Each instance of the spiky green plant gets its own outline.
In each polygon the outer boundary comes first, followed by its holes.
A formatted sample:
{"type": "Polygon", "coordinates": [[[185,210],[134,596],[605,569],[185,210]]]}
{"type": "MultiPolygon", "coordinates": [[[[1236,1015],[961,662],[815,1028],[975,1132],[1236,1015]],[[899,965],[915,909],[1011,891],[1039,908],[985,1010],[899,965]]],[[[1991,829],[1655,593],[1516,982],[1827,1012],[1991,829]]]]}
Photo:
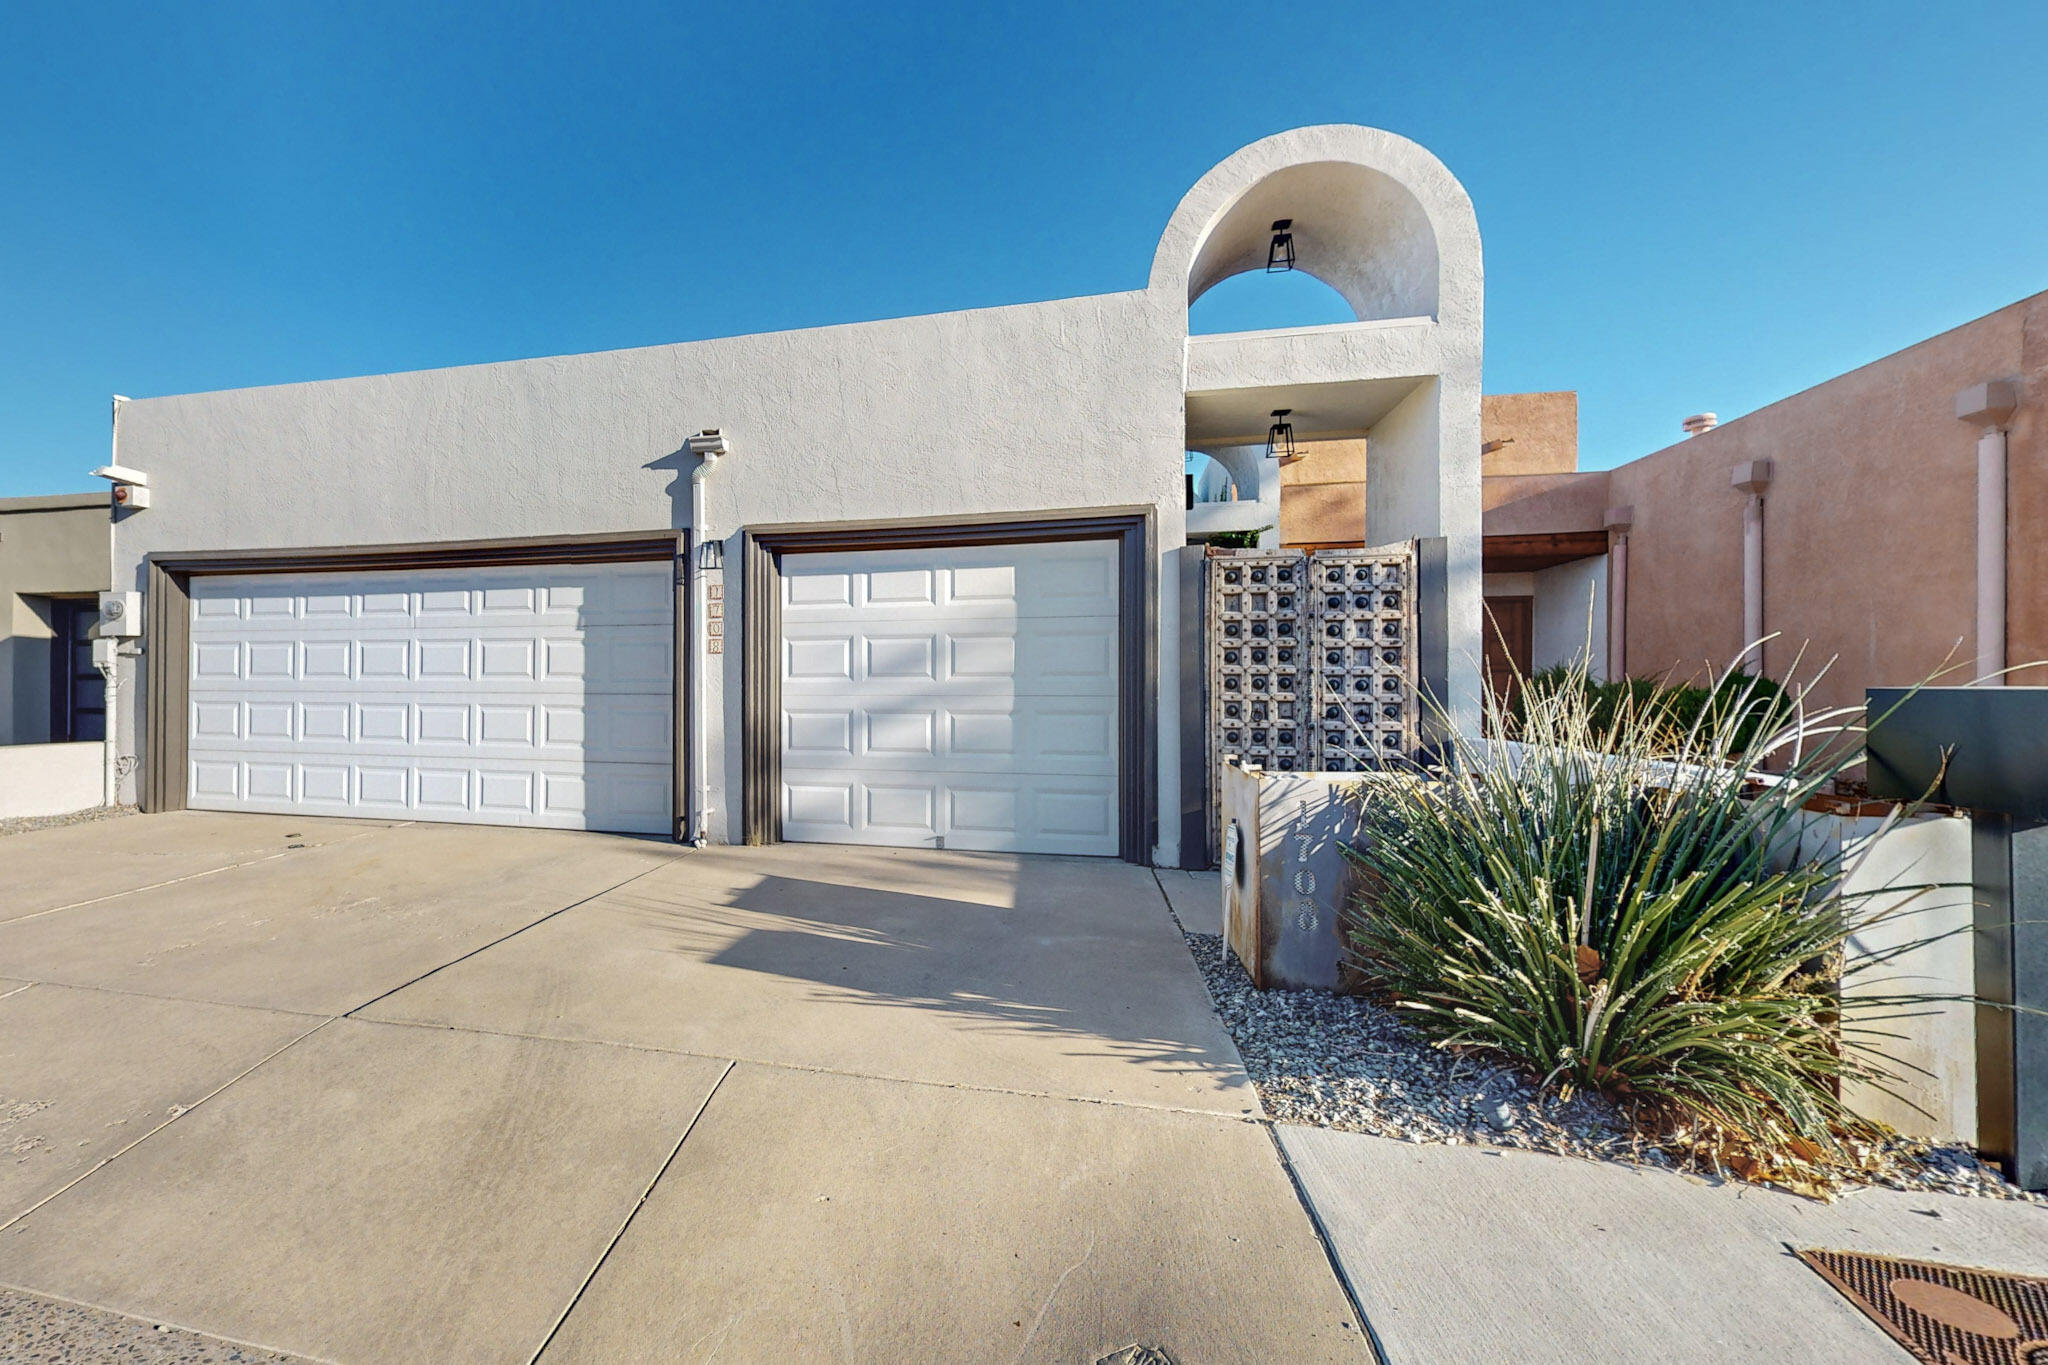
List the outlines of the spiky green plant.
{"type": "Polygon", "coordinates": [[[1745,746],[1782,725],[1793,716],[1793,700],[1775,680],[1734,670],[1722,674],[1709,686],[1664,683],[1640,677],[1607,682],[1589,679],[1583,666],[1557,665],[1530,674],[1508,698],[1503,714],[1513,732],[1523,726],[1531,699],[1566,689],[1580,692],[1588,708],[1591,724],[1600,734],[1612,729],[1625,706],[1638,724],[1653,717],[1675,738],[1692,728],[1703,710],[1733,708],[1745,721],[1731,730],[1734,741],[1745,746]]]}
{"type": "Polygon", "coordinates": [[[1839,1100],[1842,1081],[1889,1082],[1881,1045],[1845,1047],[1838,992],[1845,942],[1870,916],[1840,891],[1837,859],[1799,856],[1807,802],[1861,756],[1860,731],[1848,711],[1803,717],[1772,733],[1753,723],[1765,689],[1736,683],[1723,704],[1694,708],[1688,725],[1674,727],[1668,706],[1627,689],[1597,695],[1581,674],[1526,692],[1518,721],[1491,703],[1488,730],[1517,743],[1450,734],[1440,763],[1424,771],[1371,773],[1361,780],[1363,892],[1344,914],[1347,957],[1436,1040],[1505,1053],[1554,1086],[1596,1088],[1630,1105],[1649,1122],[1712,1132],[1727,1146],[1819,1162],[1841,1155],[1843,1138],[1872,1133],[1839,1100]]]}

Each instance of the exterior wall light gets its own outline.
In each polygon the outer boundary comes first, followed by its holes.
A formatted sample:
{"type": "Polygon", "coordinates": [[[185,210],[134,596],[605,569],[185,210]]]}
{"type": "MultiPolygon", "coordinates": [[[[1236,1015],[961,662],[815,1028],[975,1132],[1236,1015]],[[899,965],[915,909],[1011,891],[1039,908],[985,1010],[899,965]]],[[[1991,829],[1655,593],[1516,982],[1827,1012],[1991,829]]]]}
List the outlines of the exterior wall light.
{"type": "Polygon", "coordinates": [[[1267,273],[1275,273],[1294,269],[1296,262],[1295,247],[1291,230],[1292,219],[1280,219],[1273,222],[1272,227],[1273,235],[1270,243],[1266,268],[1267,273]]]}
{"type": "Polygon", "coordinates": [[[1267,458],[1277,458],[1285,462],[1297,458],[1298,452],[1292,425],[1286,420],[1291,413],[1291,409],[1274,409],[1271,415],[1275,420],[1269,429],[1266,451],[1267,458]]]}

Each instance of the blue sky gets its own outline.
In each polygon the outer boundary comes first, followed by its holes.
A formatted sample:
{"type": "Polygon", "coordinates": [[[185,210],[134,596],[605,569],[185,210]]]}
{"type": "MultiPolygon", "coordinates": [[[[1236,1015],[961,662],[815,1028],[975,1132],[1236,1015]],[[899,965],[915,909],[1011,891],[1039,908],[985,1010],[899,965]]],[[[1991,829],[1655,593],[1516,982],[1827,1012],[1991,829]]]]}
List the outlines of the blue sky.
{"type": "MultiPolygon", "coordinates": [[[[212,4],[12,6],[0,66],[0,496],[78,489],[106,450],[108,394],[143,396],[629,346],[1137,288],[1176,199],[1212,164],[1247,141],[1294,124],[1347,121],[1390,127],[1434,149],[1473,193],[1487,250],[1487,389],[1579,389],[1585,464],[1608,465],[1671,442],[1688,411],[1735,415],[2048,286],[2048,158],[2036,58],[2048,48],[2048,4],[1545,5],[1421,4],[642,5],[212,4]]],[[[1335,319],[1313,287],[1246,276],[1199,306],[1200,330],[1335,319]]]]}

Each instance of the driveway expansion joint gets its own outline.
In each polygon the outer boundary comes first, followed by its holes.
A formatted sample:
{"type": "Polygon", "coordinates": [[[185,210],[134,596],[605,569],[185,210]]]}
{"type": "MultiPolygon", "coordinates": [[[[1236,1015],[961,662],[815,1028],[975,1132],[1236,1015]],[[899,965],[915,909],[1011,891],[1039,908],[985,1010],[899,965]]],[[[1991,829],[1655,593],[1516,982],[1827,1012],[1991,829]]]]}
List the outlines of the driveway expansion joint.
{"type": "Polygon", "coordinates": [[[947,1090],[1187,1115],[1271,1127],[1273,1121],[1261,1111],[1232,1112],[1191,1106],[1024,1089],[976,1083],[889,1075],[749,1056],[738,1056],[614,1039],[578,1037],[491,1028],[439,1020],[416,1019],[393,1016],[361,1016],[353,1011],[340,1017],[356,1023],[464,1033],[579,1046],[594,1046],[693,1058],[807,1074],[838,1076],[848,1079],[947,1090]]]}
{"type": "Polygon", "coordinates": [[[1390,1359],[1363,1306],[1362,1302],[1326,1225],[1280,1139],[1276,1126],[1270,1121],[1262,1121],[1281,1168],[1286,1175],[1298,1203],[1306,1216],[1325,1255],[1331,1272],[1349,1304],[1357,1326],[1370,1349],[1376,1365],[1391,1365],[1390,1359]]]}
{"type": "Polygon", "coordinates": [[[10,1218],[0,1221],[0,1232],[4,1232],[109,1166],[120,1158],[206,1104],[260,1068],[333,1022],[333,1018],[327,1018],[284,1043],[163,1120],[99,1160],[90,1167],[10,1218]]]}
{"type": "Polygon", "coordinates": [[[18,924],[71,910],[80,909],[248,867],[256,866],[288,857],[294,852],[309,848],[330,848],[357,841],[399,826],[381,826],[377,828],[338,838],[330,842],[312,845],[298,844],[259,857],[228,863],[160,881],[0,920],[0,925],[18,924]]]}
{"type": "Polygon", "coordinates": [[[560,1314],[529,1360],[529,1365],[538,1361],[552,1343],[635,1220],[646,1205],[660,1181],[666,1174],[736,1064],[728,1061],[712,1084],[668,1154],[644,1188],[615,1233],[597,1257],[560,1314]]]}
{"type": "Polygon", "coordinates": [[[341,1017],[350,1017],[433,976],[438,973],[498,946],[560,915],[620,890],[666,867],[667,863],[657,863],[613,885],[556,908],[517,928],[420,973],[411,979],[349,1009],[341,1017]]]}
{"type": "MultiPolygon", "coordinates": [[[[204,1005],[315,1020],[325,1023],[343,1016],[324,1011],[304,1010],[196,995],[175,995],[139,990],[130,987],[17,975],[13,979],[25,981],[24,989],[31,985],[180,1004],[204,1005]]],[[[4,999],[20,992],[10,990],[0,997],[4,999]]]]}

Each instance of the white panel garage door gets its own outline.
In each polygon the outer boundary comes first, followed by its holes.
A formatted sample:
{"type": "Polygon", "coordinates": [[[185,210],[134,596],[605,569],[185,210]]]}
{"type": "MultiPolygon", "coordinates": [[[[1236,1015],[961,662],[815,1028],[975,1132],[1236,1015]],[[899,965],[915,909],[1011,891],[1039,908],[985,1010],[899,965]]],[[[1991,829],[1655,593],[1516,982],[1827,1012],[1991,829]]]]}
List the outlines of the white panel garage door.
{"type": "Polygon", "coordinates": [[[785,839],[987,850],[1114,855],[1118,852],[1118,578],[1113,541],[1070,543],[784,555],[782,562],[782,820],[785,839]]]}
{"type": "Polygon", "coordinates": [[[673,615],[669,562],[322,574],[203,576],[191,580],[189,803],[193,808],[362,816],[670,834],[673,615]]]}

